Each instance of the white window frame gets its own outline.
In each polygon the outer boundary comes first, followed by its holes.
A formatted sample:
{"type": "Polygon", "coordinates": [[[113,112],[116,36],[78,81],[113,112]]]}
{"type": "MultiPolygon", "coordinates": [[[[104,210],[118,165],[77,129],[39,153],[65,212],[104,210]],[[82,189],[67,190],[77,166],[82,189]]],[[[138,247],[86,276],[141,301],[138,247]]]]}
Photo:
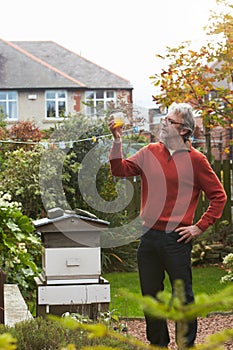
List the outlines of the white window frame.
{"type": "Polygon", "coordinates": [[[68,106],[67,91],[65,90],[56,90],[52,89],[50,90],[46,90],[45,93],[45,118],[49,120],[54,119],[60,119],[67,116],[68,114],[68,106]],[[55,107],[55,116],[47,116],[47,103],[50,102],[54,103],[55,107]],[[59,115],[59,102],[65,103],[65,108],[64,115],[59,115]],[[49,93],[54,93],[54,97],[47,97],[48,92],[49,93]],[[59,97],[60,92],[61,93],[64,93],[64,97],[59,97]]]}
{"type": "Polygon", "coordinates": [[[14,121],[18,120],[18,95],[17,91],[0,91],[1,95],[2,93],[6,95],[4,99],[0,97],[0,108],[3,113],[4,113],[6,122],[7,121],[14,121]],[[13,98],[9,95],[11,94],[15,94],[15,97],[13,98]],[[6,104],[5,105],[5,108],[2,108],[2,103],[6,104]],[[11,113],[13,110],[13,116],[11,113]]]}
{"type": "Polygon", "coordinates": [[[116,92],[117,91],[108,89],[106,90],[100,89],[98,90],[89,90],[85,92],[86,113],[87,116],[92,117],[104,117],[104,113],[103,112],[107,110],[109,108],[109,104],[112,103],[115,107],[116,103],[116,92]],[[104,93],[102,98],[98,98],[98,93],[102,93],[100,92],[104,93]],[[101,104],[102,101],[102,107],[101,107],[98,112],[98,104],[101,104]],[[109,92],[114,95],[110,97],[107,96],[109,92]],[[91,95],[93,96],[90,100],[89,96],[91,95]],[[91,103],[91,106],[87,105],[91,103]]]}

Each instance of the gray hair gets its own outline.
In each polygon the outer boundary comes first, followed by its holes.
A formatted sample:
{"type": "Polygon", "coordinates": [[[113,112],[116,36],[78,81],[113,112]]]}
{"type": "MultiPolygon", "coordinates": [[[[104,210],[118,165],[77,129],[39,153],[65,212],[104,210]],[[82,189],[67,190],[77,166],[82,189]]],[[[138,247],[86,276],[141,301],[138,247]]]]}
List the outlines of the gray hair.
{"type": "Polygon", "coordinates": [[[172,103],[168,110],[168,113],[172,112],[173,113],[179,115],[181,115],[183,119],[183,124],[184,128],[188,130],[188,132],[185,136],[186,139],[190,137],[193,133],[195,128],[195,124],[193,110],[190,104],[186,103],[174,103],[176,102],[172,103]]]}

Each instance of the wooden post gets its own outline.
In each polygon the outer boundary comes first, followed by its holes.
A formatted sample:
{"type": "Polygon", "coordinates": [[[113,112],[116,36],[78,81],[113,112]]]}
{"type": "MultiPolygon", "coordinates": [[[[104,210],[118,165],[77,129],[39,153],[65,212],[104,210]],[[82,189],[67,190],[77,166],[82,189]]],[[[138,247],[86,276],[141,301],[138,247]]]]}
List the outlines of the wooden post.
{"type": "Polygon", "coordinates": [[[227,202],[224,208],[224,212],[223,213],[224,219],[228,221],[231,225],[232,221],[231,209],[232,205],[231,200],[232,196],[231,191],[231,175],[230,166],[231,168],[230,160],[224,160],[223,163],[223,180],[224,188],[226,192],[227,198],[227,202]]]}
{"type": "Polygon", "coordinates": [[[6,276],[2,270],[0,270],[0,323],[4,324],[4,294],[4,285],[6,280],[6,276]]]}

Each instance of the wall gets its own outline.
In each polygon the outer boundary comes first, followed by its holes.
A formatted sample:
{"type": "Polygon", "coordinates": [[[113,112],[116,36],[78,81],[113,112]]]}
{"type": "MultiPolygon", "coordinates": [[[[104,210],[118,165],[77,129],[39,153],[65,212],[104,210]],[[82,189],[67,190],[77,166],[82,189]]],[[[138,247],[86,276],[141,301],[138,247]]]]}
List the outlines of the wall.
{"type": "MultiPolygon", "coordinates": [[[[57,119],[45,119],[45,99],[44,90],[32,90],[30,91],[22,91],[18,92],[18,121],[22,121],[29,120],[35,122],[37,126],[41,129],[48,129],[60,121],[57,119]]],[[[68,94],[68,112],[72,114],[77,113],[77,109],[81,106],[81,99],[84,98],[84,93],[79,92],[75,91],[68,94]]],[[[9,126],[17,121],[13,121],[8,123],[9,126]]]]}
{"type": "MultiPolygon", "coordinates": [[[[45,94],[44,90],[38,90],[34,89],[29,91],[18,91],[18,121],[24,121],[29,120],[35,122],[37,126],[41,129],[48,129],[58,123],[64,121],[55,118],[47,119],[45,117],[45,94]]],[[[68,112],[71,116],[77,113],[85,113],[85,105],[81,102],[85,100],[85,91],[79,90],[68,90],[68,112]]],[[[126,113],[132,113],[131,107],[132,107],[132,91],[119,90],[117,93],[117,103],[121,108],[125,109],[126,113]]],[[[10,126],[17,121],[9,121],[8,124],[10,126]]]]}

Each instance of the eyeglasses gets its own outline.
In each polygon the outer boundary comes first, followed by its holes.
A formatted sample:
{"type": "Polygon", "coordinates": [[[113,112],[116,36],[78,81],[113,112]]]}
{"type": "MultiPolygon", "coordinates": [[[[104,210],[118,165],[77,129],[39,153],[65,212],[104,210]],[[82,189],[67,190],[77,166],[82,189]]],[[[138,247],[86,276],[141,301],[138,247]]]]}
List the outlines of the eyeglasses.
{"type": "Polygon", "coordinates": [[[165,122],[164,121],[168,124],[168,123],[172,125],[184,125],[184,123],[174,121],[173,119],[165,117],[166,118],[161,118],[161,122],[165,122]]]}

